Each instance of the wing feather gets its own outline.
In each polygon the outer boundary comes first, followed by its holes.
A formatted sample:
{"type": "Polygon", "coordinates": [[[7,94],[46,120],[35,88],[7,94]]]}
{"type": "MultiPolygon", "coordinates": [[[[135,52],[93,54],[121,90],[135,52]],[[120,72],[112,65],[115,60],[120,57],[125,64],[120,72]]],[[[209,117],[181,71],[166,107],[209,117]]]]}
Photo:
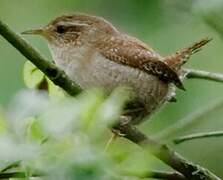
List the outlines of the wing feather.
{"type": "Polygon", "coordinates": [[[96,42],[96,46],[101,54],[110,60],[121,64],[127,65],[134,68],[137,68],[155,76],[156,76],[161,80],[168,83],[172,82],[179,88],[184,90],[184,87],[177,73],[161,60],[163,59],[160,55],[143,43],[138,40],[131,37],[124,35],[126,36],[113,36],[105,38],[102,40],[96,42]]]}

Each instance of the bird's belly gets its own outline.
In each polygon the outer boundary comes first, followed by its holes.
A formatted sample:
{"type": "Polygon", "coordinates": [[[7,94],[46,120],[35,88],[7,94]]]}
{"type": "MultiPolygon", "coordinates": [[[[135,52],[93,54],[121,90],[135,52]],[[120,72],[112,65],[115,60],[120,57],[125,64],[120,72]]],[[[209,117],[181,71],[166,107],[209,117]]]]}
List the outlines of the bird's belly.
{"type": "Polygon", "coordinates": [[[93,87],[102,87],[108,94],[113,90],[118,87],[123,86],[131,87],[134,92],[136,100],[145,105],[148,112],[152,111],[160,105],[168,98],[169,90],[170,90],[169,85],[161,81],[157,77],[148,74],[140,70],[116,63],[107,59],[100,55],[94,55],[90,61],[86,64],[75,65],[75,63],[71,63],[69,67],[65,70],[68,75],[77,83],[82,87],[80,88],[87,89],[93,87]]]}

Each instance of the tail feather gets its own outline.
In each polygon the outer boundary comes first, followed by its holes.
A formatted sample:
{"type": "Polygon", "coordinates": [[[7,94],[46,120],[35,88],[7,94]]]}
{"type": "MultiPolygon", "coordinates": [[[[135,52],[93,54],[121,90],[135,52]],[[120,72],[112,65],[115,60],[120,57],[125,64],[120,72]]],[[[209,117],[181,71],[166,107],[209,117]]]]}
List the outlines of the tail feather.
{"type": "Polygon", "coordinates": [[[206,45],[206,44],[212,40],[213,39],[207,38],[201,40],[200,41],[195,43],[191,46],[187,48],[181,49],[183,50],[178,51],[174,54],[166,57],[164,61],[168,66],[176,70],[178,70],[183,64],[187,62],[187,61],[190,57],[192,55],[195,53],[196,53],[201,50],[202,47],[206,45]]]}

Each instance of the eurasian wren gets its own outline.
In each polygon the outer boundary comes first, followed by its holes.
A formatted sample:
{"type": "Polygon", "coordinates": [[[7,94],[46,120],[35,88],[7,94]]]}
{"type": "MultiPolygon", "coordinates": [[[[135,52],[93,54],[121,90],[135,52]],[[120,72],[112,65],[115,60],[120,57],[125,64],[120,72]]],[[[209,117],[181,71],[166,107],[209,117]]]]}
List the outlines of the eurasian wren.
{"type": "Polygon", "coordinates": [[[46,26],[40,29],[27,31],[24,34],[38,34],[47,39],[53,58],[57,66],[63,70],[69,77],[83,89],[87,89],[93,87],[101,87],[108,93],[120,86],[127,86],[131,88],[135,94],[134,100],[127,107],[135,113],[129,115],[131,118],[130,122],[134,124],[140,123],[143,117],[150,114],[165,102],[170,100],[175,93],[175,86],[181,89],[185,89],[179,77],[180,73],[180,67],[190,55],[199,50],[203,46],[211,40],[204,39],[188,48],[183,49],[167,57],[163,57],[144,43],[135,38],[129,36],[120,32],[111,24],[102,18],[88,15],[75,14],[73,15],[67,15],[58,17],[52,21],[46,26]]]}

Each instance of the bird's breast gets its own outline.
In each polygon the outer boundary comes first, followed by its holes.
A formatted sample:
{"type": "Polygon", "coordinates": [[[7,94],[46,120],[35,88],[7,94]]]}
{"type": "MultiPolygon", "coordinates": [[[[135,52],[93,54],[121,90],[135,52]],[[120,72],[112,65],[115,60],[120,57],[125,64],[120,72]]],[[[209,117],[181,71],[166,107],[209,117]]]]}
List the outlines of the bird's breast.
{"type": "Polygon", "coordinates": [[[93,87],[101,87],[108,93],[109,93],[116,88],[122,86],[127,86],[132,88],[136,96],[136,99],[141,102],[147,107],[148,111],[152,111],[170,97],[168,97],[170,94],[170,89],[169,84],[164,83],[156,77],[152,75],[146,73],[140,70],[114,62],[106,58],[99,53],[94,51],[95,52],[84,49],[79,49],[72,53],[72,56],[69,56],[62,54],[56,58],[56,64],[62,68],[72,80],[79,84],[81,88],[86,89],[93,87]]]}

